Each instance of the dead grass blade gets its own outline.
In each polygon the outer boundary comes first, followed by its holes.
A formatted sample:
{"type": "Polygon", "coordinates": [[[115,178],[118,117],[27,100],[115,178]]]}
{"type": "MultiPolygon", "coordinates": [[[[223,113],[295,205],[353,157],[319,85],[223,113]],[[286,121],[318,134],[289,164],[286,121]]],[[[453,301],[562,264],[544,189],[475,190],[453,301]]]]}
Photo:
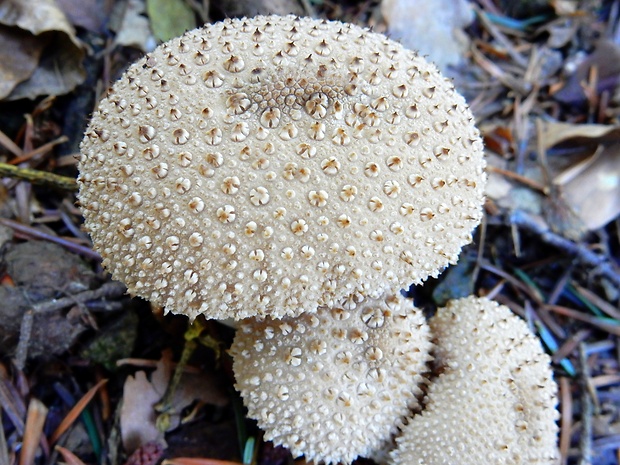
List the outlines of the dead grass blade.
{"type": "Polygon", "coordinates": [[[50,438],[50,443],[53,444],[64,434],[79,416],[97,392],[107,381],[107,379],[103,379],[90,389],[77,403],[69,412],[54,432],[50,438]]]}
{"type": "Polygon", "coordinates": [[[24,434],[23,438],[21,451],[19,459],[19,465],[33,465],[36,457],[36,453],[42,438],[43,428],[45,421],[47,417],[48,409],[42,402],[35,398],[30,400],[28,408],[24,434]]]}
{"type": "Polygon", "coordinates": [[[561,423],[559,445],[562,460],[561,465],[566,465],[568,460],[571,437],[571,430],[573,410],[572,402],[571,383],[568,377],[559,377],[559,386],[561,405],[561,423]]]}
{"type": "Polygon", "coordinates": [[[608,318],[592,316],[567,307],[558,305],[544,305],[543,308],[555,313],[577,320],[585,322],[591,325],[620,337],[620,325],[617,324],[616,321],[608,318]]]}
{"type": "Polygon", "coordinates": [[[83,461],[76,456],[70,451],[62,446],[56,445],[55,448],[63,458],[67,465],[85,465],[83,461]]]}
{"type": "Polygon", "coordinates": [[[23,419],[26,413],[24,404],[14,388],[6,378],[0,377],[0,405],[15,428],[20,435],[23,435],[25,428],[23,419]]]}

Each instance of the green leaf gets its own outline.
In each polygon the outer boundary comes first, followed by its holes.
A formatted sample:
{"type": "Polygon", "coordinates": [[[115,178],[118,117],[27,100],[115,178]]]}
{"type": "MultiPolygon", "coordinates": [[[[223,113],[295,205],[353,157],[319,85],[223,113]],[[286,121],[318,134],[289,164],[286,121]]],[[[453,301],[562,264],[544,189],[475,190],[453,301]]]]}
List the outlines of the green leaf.
{"type": "Polygon", "coordinates": [[[151,22],[151,28],[155,37],[160,41],[164,42],[176,37],[180,36],[188,30],[196,28],[196,20],[194,12],[185,0],[147,0],[146,4],[147,8],[147,13],[151,22]]]}

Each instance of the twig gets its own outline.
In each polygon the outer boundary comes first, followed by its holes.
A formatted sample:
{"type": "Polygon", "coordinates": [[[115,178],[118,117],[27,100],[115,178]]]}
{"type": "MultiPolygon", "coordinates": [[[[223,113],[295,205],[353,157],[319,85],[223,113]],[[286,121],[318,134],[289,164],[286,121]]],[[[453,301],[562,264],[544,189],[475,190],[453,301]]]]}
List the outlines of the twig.
{"type": "Polygon", "coordinates": [[[21,148],[14,143],[12,139],[8,137],[5,133],[0,130],[0,145],[4,146],[8,150],[15,156],[22,156],[23,152],[21,148]]]}
{"type": "Polygon", "coordinates": [[[610,281],[615,285],[620,287],[620,272],[608,258],[589,249],[582,244],[576,243],[550,231],[547,225],[539,223],[532,215],[516,209],[511,216],[511,223],[538,235],[543,241],[553,246],[562,250],[569,255],[573,256],[583,263],[596,269],[599,274],[610,281]]]}
{"type": "Polygon", "coordinates": [[[26,153],[21,156],[11,160],[10,163],[13,165],[18,165],[30,160],[35,157],[39,155],[44,154],[48,152],[55,146],[63,143],[68,141],[68,137],[64,136],[61,136],[56,139],[40,146],[26,153]]]}
{"type": "Polygon", "coordinates": [[[19,338],[15,354],[15,365],[20,371],[24,369],[27,360],[28,348],[30,344],[31,337],[34,317],[34,313],[32,310],[28,310],[23,315],[20,328],[19,338]]]}
{"type": "Polygon", "coordinates": [[[122,284],[118,282],[109,282],[94,290],[85,291],[77,294],[61,298],[48,300],[34,304],[31,309],[25,312],[21,322],[19,338],[15,355],[15,365],[19,370],[23,370],[27,361],[28,349],[30,342],[34,318],[35,314],[41,314],[53,312],[74,305],[102,298],[115,298],[123,295],[126,291],[126,287],[122,284]]]}
{"type": "Polygon", "coordinates": [[[486,169],[487,171],[491,171],[512,179],[540,192],[545,195],[548,195],[549,191],[549,188],[525,176],[520,175],[512,171],[493,166],[487,166],[486,169]]]}
{"type": "Polygon", "coordinates": [[[512,43],[489,19],[486,13],[474,5],[474,10],[480,19],[482,24],[493,37],[498,41],[515,63],[524,68],[528,67],[528,63],[527,59],[516,51],[512,43]]]}
{"type": "Polygon", "coordinates": [[[102,285],[99,289],[85,291],[77,294],[57,299],[52,299],[37,303],[32,306],[33,310],[35,314],[47,313],[62,309],[75,304],[83,304],[89,301],[104,298],[116,298],[126,294],[126,288],[123,284],[113,281],[102,285]]]}
{"type": "Polygon", "coordinates": [[[579,465],[592,465],[592,426],[593,402],[588,384],[589,372],[586,355],[583,344],[581,343],[579,353],[582,372],[581,376],[582,380],[582,394],[581,398],[582,408],[582,430],[579,445],[581,456],[579,461],[579,465]]]}
{"type": "Polygon", "coordinates": [[[612,323],[608,323],[609,319],[589,315],[580,311],[563,306],[555,305],[544,305],[545,309],[564,316],[587,323],[598,328],[620,337],[620,326],[612,323]]]}
{"type": "Polygon", "coordinates": [[[527,95],[531,90],[531,86],[526,86],[520,82],[516,77],[506,72],[490,60],[484,56],[482,52],[475,47],[471,46],[470,50],[472,57],[476,64],[490,75],[495,78],[507,87],[522,95],[527,95]]]}
{"type": "Polygon", "coordinates": [[[4,225],[25,236],[35,239],[46,240],[60,245],[73,252],[95,260],[100,260],[101,258],[99,254],[88,247],[82,246],[67,239],[49,234],[32,227],[16,221],[0,217],[0,224],[4,225]]]}
{"type": "Polygon", "coordinates": [[[73,191],[77,191],[77,183],[75,179],[71,177],[63,176],[45,171],[28,168],[23,168],[15,166],[11,164],[0,162],[0,176],[7,177],[24,181],[39,185],[46,185],[66,190],[73,191]]]}

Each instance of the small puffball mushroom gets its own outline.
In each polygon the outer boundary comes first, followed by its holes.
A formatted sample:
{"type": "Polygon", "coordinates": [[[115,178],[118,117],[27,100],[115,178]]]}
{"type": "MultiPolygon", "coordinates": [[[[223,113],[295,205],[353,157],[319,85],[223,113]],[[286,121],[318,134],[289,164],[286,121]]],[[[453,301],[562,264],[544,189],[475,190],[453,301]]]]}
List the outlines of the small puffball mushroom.
{"type": "Polygon", "coordinates": [[[485,179],[482,142],[465,101],[431,63],[384,36],[350,24],[290,16],[259,16],[249,19],[231,19],[202,27],[163,44],[128,69],[98,106],[81,145],[79,200],[88,230],[106,268],[133,293],[176,313],[213,318],[295,315],[354,296],[345,304],[351,309],[365,296],[378,296],[387,288],[394,292],[435,275],[455,260],[462,246],[472,241],[471,233],[480,221],[485,179]]]}
{"type": "Polygon", "coordinates": [[[444,371],[431,383],[422,413],[412,418],[397,441],[398,447],[392,454],[392,465],[422,464],[427,465],[451,464],[478,465],[482,459],[487,464],[527,464],[552,465],[558,459],[557,436],[556,384],[553,380],[549,357],[543,350],[537,337],[531,333],[526,323],[505,307],[487,299],[470,297],[450,302],[429,321],[436,346],[435,352],[437,361],[444,371]]]}
{"type": "Polygon", "coordinates": [[[418,402],[431,348],[429,330],[422,312],[414,308],[411,301],[399,295],[366,300],[353,311],[341,307],[329,308],[320,307],[316,313],[278,320],[247,320],[242,323],[231,348],[237,387],[250,414],[265,432],[265,438],[290,449],[294,456],[304,455],[307,461],[350,464],[357,456],[369,456],[385,446],[410,410],[418,407],[418,402]]]}

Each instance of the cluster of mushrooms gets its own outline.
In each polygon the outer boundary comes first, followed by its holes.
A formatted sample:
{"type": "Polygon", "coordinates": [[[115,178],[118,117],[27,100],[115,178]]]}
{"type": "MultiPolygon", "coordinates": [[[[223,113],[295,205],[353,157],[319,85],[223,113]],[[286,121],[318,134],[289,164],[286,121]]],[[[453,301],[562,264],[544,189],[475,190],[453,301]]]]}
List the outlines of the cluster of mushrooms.
{"type": "Polygon", "coordinates": [[[384,36],[350,24],[290,16],[261,16],[209,24],[164,44],[129,68],[98,106],[81,147],[79,200],[88,230],[106,268],[134,294],[186,316],[241,320],[231,351],[237,384],[249,412],[269,439],[314,462],[350,464],[358,455],[393,464],[493,464],[552,464],[556,459],[556,390],[547,356],[524,322],[492,301],[472,297],[451,302],[428,321],[399,290],[419,283],[454,263],[481,218],[485,178],[482,142],[465,101],[431,63],[384,36]],[[438,369],[429,377],[431,360],[438,369]]]}

